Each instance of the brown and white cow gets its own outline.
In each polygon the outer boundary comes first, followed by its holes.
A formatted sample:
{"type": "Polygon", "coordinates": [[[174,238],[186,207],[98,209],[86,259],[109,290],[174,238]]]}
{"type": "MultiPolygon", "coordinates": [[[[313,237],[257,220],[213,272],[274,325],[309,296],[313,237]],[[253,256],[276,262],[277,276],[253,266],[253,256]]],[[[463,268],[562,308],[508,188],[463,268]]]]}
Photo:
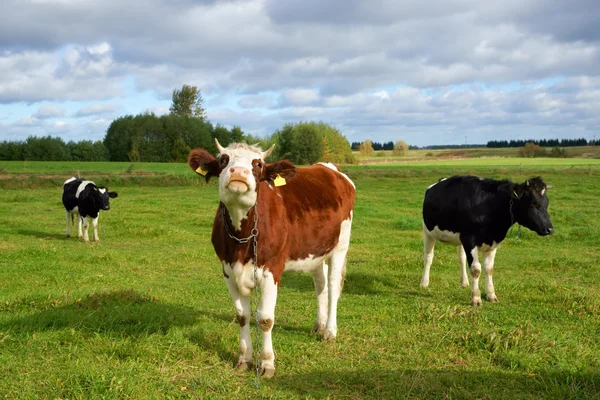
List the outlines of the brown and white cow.
{"type": "Polygon", "coordinates": [[[306,271],[313,275],[317,298],[317,313],[315,333],[323,334],[323,340],[335,339],[337,333],[336,310],[344,279],[355,197],[355,187],[352,181],[332,164],[319,164],[298,168],[286,160],[269,164],[264,161],[274,148],[263,151],[259,147],[235,142],[224,149],[216,139],[218,153],[217,159],[203,148],[190,151],[188,162],[192,169],[207,179],[218,176],[220,203],[213,223],[212,244],[222,264],[223,274],[236,309],[237,320],[241,328],[237,369],[251,369],[253,350],[249,325],[251,321],[250,296],[256,284],[261,289],[261,296],[258,313],[262,336],[262,350],[259,374],[268,377],[273,376],[275,369],[271,334],[278,289],[284,270],[306,271]],[[255,283],[254,252],[254,241],[256,241],[257,277],[255,283]],[[237,239],[250,239],[242,244],[237,239]]]}

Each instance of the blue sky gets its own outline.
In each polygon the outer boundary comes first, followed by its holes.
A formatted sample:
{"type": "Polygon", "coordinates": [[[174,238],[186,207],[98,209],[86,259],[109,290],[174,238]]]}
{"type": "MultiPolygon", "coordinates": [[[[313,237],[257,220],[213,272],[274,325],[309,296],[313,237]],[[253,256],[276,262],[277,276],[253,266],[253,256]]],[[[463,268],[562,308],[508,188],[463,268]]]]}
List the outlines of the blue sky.
{"type": "Polygon", "coordinates": [[[600,137],[600,9],[594,0],[508,0],[498,3],[467,0],[421,1],[295,0],[157,0],[149,4],[139,0],[3,0],[0,15],[0,140],[22,140],[31,135],[56,135],[68,140],[102,140],[111,121],[120,116],[150,111],[160,114],[168,112],[172,90],[188,83],[202,89],[209,121],[227,126],[238,125],[246,132],[261,136],[268,135],[286,123],[317,119],[336,126],[351,141],[395,141],[401,139],[413,145],[475,143],[502,139],[600,137]]]}

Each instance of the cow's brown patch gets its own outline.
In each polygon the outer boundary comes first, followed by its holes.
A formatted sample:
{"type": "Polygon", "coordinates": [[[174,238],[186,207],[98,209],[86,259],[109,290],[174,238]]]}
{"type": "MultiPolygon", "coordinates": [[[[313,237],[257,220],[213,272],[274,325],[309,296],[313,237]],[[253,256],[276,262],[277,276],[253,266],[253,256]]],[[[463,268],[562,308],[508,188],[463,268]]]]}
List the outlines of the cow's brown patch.
{"type": "MultiPolygon", "coordinates": [[[[272,273],[275,283],[279,284],[286,260],[306,259],[310,254],[315,257],[321,256],[331,251],[338,243],[342,221],[349,219],[354,206],[355,190],[352,184],[341,174],[323,165],[315,165],[310,167],[294,168],[295,176],[283,186],[275,187],[265,180],[258,185],[258,263],[272,273]]],[[[212,242],[219,259],[232,265],[237,261],[246,264],[254,257],[252,239],[247,243],[241,244],[229,237],[224,227],[224,223],[230,223],[229,213],[225,208],[225,222],[218,207],[213,225],[212,242]]],[[[256,211],[252,208],[236,233],[237,237],[249,237],[253,227],[256,211]]],[[[280,164],[278,172],[291,171],[288,164],[280,164]]]]}
{"type": "Polygon", "coordinates": [[[236,315],[236,319],[240,327],[244,327],[246,324],[246,317],[243,315],[236,315]]]}
{"type": "Polygon", "coordinates": [[[471,268],[471,273],[472,277],[476,279],[480,277],[481,271],[477,269],[471,268]]]}
{"type": "Polygon", "coordinates": [[[273,325],[273,320],[271,319],[260,319],[260,325],[261,329],[263,332],[267,332],[270,331],[273,325]]]}

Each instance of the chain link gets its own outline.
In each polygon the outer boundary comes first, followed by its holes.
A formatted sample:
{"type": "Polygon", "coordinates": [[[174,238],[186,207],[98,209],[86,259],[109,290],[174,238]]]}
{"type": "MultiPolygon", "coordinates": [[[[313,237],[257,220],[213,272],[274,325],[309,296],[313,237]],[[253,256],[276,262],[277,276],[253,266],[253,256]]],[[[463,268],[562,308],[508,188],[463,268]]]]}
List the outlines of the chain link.
{"type": "MultiPolygon", "coordinates": [[[[514,203],[512,195],[511,196],[509,203],[509,210],[511,218],[511,226],[509,234],[509,236],[513,236],[512,235],[513,226],[515,222],[514,216],[512,211],[513,203],[514,203]]],[[[519,223],[518,225],[517,236],[517,240],[521,239],[520,238],[520,229],[521,227],[519,223]]]]}
{"type": "Polygon", "coordinates": [[[258,252],[257,247],[259,230],[258,229],[258,200],[254,206],[254,225],[248,237],[243,238],[239,238],[230,231],[228,224],[225,219],[225,205],[221,202],[221,214],[226,231],[229,237],[241,244],[247,243],[252,239],[253,255],[252,259],[254,266],[253,276],[254,278],[254,294],[255,326],[255,342],[257,348],[253,353],[252,357],[255,368],[255,378],[254,385],[259,389],[259,365],[260,359],[258,355],[262,350],[259,340],[260,340],[260,325],[258,309],[259,297],[259,290],[258,283],[259,279],[258,274],[258,252]]]}

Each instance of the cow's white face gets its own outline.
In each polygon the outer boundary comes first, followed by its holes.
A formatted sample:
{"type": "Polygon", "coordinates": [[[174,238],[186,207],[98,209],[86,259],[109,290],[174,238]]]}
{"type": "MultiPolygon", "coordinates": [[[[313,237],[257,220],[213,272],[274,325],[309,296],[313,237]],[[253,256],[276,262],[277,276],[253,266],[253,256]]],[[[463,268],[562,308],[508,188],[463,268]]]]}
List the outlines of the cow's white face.
{"type": "Polygon", "coordinates": [[[219,198],[227,207],[230,213],[239,213],[245,215],[249,208],[253,206],[257,200],[257,187],[263,173],[263,169],[265,165],[264,161],[273,150],[273,146],[265,152],[258,146],[241,143],[234,143],[224,148],[216,141],[218,152],[218,161],[220,170],[219,179],[219,198]]]}
{"type": "Polygon", "coordinates": [[[253,171],[257,167],[261,168],[264,163],[262,150],[257,148],[248,146],[242,147],[237,146],[233,148],[228,147],[221,150],[218,156],[219,162],[223,169],[219,177],[219,195],[220,199],[224,204],[229,205],[240,204],[238,205],[250,207],[256,202],[256,191],[258,182],[258,178],[253,171]]]}

